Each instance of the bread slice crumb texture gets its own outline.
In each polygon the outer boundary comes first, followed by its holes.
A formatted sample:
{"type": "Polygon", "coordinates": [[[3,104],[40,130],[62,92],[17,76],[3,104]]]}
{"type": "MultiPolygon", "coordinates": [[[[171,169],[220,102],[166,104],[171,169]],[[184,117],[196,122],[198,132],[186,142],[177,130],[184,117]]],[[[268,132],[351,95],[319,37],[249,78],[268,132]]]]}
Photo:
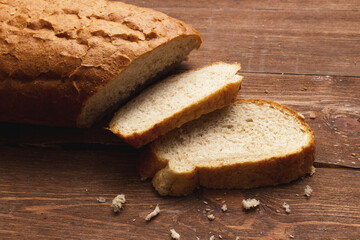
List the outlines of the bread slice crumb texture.
{"type": "Polygon", "coordinates": [[[240,64],[230,64],[219,62],[207,66],[170,77],[144,91],[137,97],[121,108],[110,123],[110,130],[121,137],[133,146],[143,145],[160,135],[180,126],[185,122],[199,117],[203,114],[225,106],[235,100],[238,91],[240,87],[242,77],[235,74],[240,70],[240,64]],[[155,129],[152,133],[148,132],[155,129]]]}
{"type": "Polygon", "coordinates": [[[234,104],[203,116],[161,137],[150,146],[150,154],[139,167],[139,171],[142,176],[150,177],[155,176],[152,182],[161,195],[185,195],[191,192],[193,188],[199,185],[215,188],[248,188],[289,182],[311,172],[312,164],[314,160],[315,146],[313,133],[310,128],[298,114],[290,109],[270,101],[260,100],[237,100],[234,104]]]}
{"type": "Polygon", "coordinates": [[[270,104],[265,102],[258,103],[244,102],[207,115],[197,121],[191,123],[163,138],[158,141],[158,147],[155,151],[164,159],[170,159],[177,162],[179,170],[181,171],[181,165],[195,165],[199,167],[219,166],[219,163],[228,165],[229,164],[252,161],[253,162],[272,157],[285,155],[291,152],[298,152],[308,143],[311,137],[306,131],[306,128],[301,121],[290,112],[283,109],[274,107],[270,104]]]}

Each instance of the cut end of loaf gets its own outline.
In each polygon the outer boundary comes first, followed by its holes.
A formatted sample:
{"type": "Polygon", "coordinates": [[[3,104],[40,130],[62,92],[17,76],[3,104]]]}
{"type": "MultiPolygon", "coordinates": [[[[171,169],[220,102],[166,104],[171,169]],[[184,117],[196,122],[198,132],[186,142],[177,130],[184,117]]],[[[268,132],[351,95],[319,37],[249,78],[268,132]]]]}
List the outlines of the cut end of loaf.
{"type": "Polygon", "coordinates": [[[260,100],[237,100],[235,103],[225,108],[206,115],[175,130],[160,138],[150,145],[151,158],[145,158],[138,171],[142,176],[153,177],[153,186],[163,195],[187,195],[198,185],[213,188],[249,188],[287,183],[311,172],[315,154],[315,148],[314,135],[310,128],[298,114],[290,109],[270,101],[260,100]],[[158,166],[150,169],[146,166],[158,166]]]}
{"type": "Polygon", "coordinates": [[[132,146],[139,147],[148,143],[156,138],[185,123],[194,119],[198,118],[202,115],[223,107],[228,105],[235,100],[241,84],[242,77],[236,74],[240,69],[240,64],[236,63],[230,64],[219,62],[177,75],[172,76],[152,86],[144,91],[121,108],[110,123],[110,130],[132,146]]]}
{"type": "Polygon", "coordinates": [[[116,79],[111,82],[98,92],[87,101],[79,118],[78,123],[79,127],[90,127],[99,117],[103,115],[105,110],[115,107],[122,103],[123,100],[129,98],[131,94],[134,94],[137,89],[159,73],[163,71],[167,68],[186,59],[186,58],[192,50],[199,47],[201,42],[200,36],[183,36],[175,39],[166,44],[164,44],[155,49],[151,52],[145,54],[134,61],[125,69],[120,74],[116,79]]]}

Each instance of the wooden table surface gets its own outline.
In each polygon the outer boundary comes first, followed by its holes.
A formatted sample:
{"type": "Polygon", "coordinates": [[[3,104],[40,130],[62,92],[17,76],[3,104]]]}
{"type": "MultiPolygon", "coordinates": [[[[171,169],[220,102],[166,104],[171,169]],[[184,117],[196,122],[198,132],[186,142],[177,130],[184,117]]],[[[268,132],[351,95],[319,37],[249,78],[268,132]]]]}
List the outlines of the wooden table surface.
{"type": "Polygon", "coordinates": [[[188,0],[168,1],[164,0],[134,1],[126,0],[137,5],[156,9],[187,22],[200,31],[204,41],[201,48],[191,54],[189,61],[182,64],[174,72],[179,72],[216,61],[238,62],[242,63],[243,85],[238,97],[245,98],[261,98],[275,101],[290,107],[303,114],[315,133],[317,150],[315,165],[318,169],[314,175],[285,185],[247,190],[214,190],[201,188],[188,197],[160,197],[153,188],[150,181],[141,182],[135,170],[138,160],[139,152],[123,145],[117,138],[104,129],[106,122],[87,130],[54,128],[4,123],[0,123],[0,239],[170,239],[170,229],[174,228],[184,239],[208,239],[213,235],[218,239],[309,239],[360,239],[360,5],[358,0],[279,0],[275,1],[231,0],[226,1],[210,0],[188,0]],[[114,216],[109,206],[113,197],[121,193],[126,194],[127,202],[120,214],[114,216]],[[243,199],[255,197],[261,201],[260,207],[252,211],[243,211],[241,203],[243,199]],[[162,213],[150,222],[145,222],[144,218],[158,203],[162,213]],[[303,196],[305,185],[310,185],[314,191],[310,199],[303,196]],[[205,212],[206,207],[217,217],[210,223],[205,212]],[[290,205],[291,213],[287,215],[282,207],[283,201],[290,205]],[[226,213],[221,212],[222,201],[226,202],[228,209],[226,213]],[[107,203],[97,203],[97,197],[105,198],[107,203]],[[310,113],[315,114],[315,119],[310,119],[310,113]]]}

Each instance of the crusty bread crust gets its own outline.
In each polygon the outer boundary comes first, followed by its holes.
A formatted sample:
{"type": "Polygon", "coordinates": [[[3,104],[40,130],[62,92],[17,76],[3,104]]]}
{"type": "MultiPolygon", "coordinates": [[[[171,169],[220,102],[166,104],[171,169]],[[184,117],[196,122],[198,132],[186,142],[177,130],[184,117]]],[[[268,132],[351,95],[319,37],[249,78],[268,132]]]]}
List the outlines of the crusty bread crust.
{"type": "MultiPolygon", "coordinates": [[[[115,129],[116,121],[113,120],[110,124],[110,130],[124,141],[134,147],[138,148],[154,140],[158,137],[168,132],[177,127],[179,127],[185,123],[198,118],[203,115],[214,111],[222,108],[234,102],[241,86],[241,80],[240,82],[232,83],[227,84],[227,85],[198,102],[191,105],[179,112],[171,116],[156,124],[151,128],[139,134],[135,132],[129,135],[125,135],[115,129]]],[[[196,71],[208,66],[214,65],[220,62],[216,62],[206,66],[190,70],[188,72],[196,71]]],[[[240,64],[236,63],[239,67],[240,70],[240,64]]]]}
{"type": "Polygon", "coordinates": [[[144,155],[143,160],[138,167],[139,174],[143,177],[153,177],[152,183],[157,191],[162,195],[171,195],[175,196],[188,195],[199,185],[211,188],[222,188],[226,189],[237,188],[252,188],[256,187],[276,185],[290,182],[310,173],[312,168],[315,157],[315,140],[314,133],[304,120],[296,112],[289,108],[273,102],[264,100],[254,99],[244,100],[238,98],[234,104],[241,102],[252,102],[260,105],[269,104],[273,107],[290,113],[301,122],[304,127],[306,132],[310,137],[310,141],[300,151],[288,154],[284,156],[276,156],[261,161],[253,162],[236,163],[229,165],[224,165],[213,167],[194,167],[191,171],[178,173],[171,170],[168,160],[159,158],[156,154],[156,141],[148,146],[144,155]]]}
{"type": "Polygon", "coordinates": [[[98,0],[67,0],[57,1],[35,0],[13,0],[0,3],[0,121],[20,122],[58,126],[79,126],[79,117],[89,98],[101,90],[105,86],[112,81],[135,61],[139,61],[150,52],[173,41],[181,39],[191,39],[194,48],[198,48],[202,41],[198,32],[186,24],[154,10],[142,8],[116,1],[98,0]]]}

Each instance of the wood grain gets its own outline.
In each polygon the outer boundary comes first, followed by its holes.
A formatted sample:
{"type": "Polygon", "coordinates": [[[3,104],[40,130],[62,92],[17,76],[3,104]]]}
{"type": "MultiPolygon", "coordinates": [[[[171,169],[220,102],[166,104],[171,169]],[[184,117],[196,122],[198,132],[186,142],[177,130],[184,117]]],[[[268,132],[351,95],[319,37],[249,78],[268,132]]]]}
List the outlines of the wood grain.
{"type": "Polygon", "coordinates": [[[182,235],[182,239],[195,239],[197,235],[202,239],[208,239],[211,234],[220,235],[225,239],[233,239],[237,236],[248,239],[254,238],[269,239],[288,239],[290,234],[299,239],[313,239],[320,235],[325,239],[330,239],[337,232],[344,233],[336,239],[355,239],[360,231],[360,208],[358,202],[360,195],[360,172],[353,170],[327,169],[319,168],[313,177],[277,187],[261,188],[250,190],[214,190],[201,188],[189,197],[177,198],[162,198],[153,190],[149,181],[142,182],[134,170],[137,158],[136,154],[127,154],[120,152],[96,151],[56,151],[45,149],[23,148],[20,154],[17,147],[1,147],[1,152],[5,153],[0,162],[1,185],[0,192],[0,217],[2,238],[35,239],[49,239],[53,238],[72,239],[86,238],[93,239],[169,239],[169,229],[174,228],[182,235]],[[109,204],[113,197],[121,193],[126,193],[127,201],[123,211],[117,215],[112,214],[109,204]],[[243,198],[258,198],[261,203],[260,207],[252,211],[243,211],[241,203],[243,198]],[[147,224],[144,218],[158,203],[163,212],[147,224]],[[314,191],[310,199],[303,196],[305,185],[310,185],[314,191]],[[211,222],[206,218],[205,208],[209,208],[216,218],[211,222]],[[286,201],[291,207],[291,214],[286,214],[280,205],[286,201]],[[222,201],[226,202],[229,209],[226,213],[221,212],[222,201]],[[95,200],[100,196],[107,199],[107,203],[99,203],[95,200]]]}
{"type": "Polygon", "coordinates": [[[157,9],[189,23],[201,32],[204,41],[199,51],[193,53],[192,58],[196,66],[221,60],[232,61],[237,61],[241,63],[245,72],[258,72],[336,75],[360,76],[360,35],[358,29],[360,29],[360,16],[359,5],[357,1],[348,1],[343,5],[335,1],[263,1],[194,1],[188,0],[186,1],[175,1],[170,4],[166,1],[136,1],[138,5],[157,9]]]}
{"type": "Polygon", "coordinates": [[[317,150],[315,164],[317,171],[314,176],[276,187],[259,188],[250,190],[215,190],[201,188],[189,196],[180,198],[160,197],[152,187],[150,181],[141,181],[135,170],[140,152],[124,145],[118,138],[106,130],[108,119],[104,120],[91,129],[56,128],[6,123],[0,123],[0,239],[170,239],[170,228],[175,228],[181,235],[181,239],[208,239],[212,235],[226,239],[290,239],[339,239],[360,239],[360,30],[360,6],[357,0],[342,1],[334,0],[300,1],[202,0],[169,1],[165,0],[125,0],[125,2],[156,9],[183,20],[200,30],[204,40],[203,47],[191,54],[189,61],[180,65],[171,73],[177,73],[215,61],[240,62],[242,66],[243,85],[238,97],[245,98],[261,98],[281,103],[303,114],[315,133],[317,150]],[[127,201],[123,210],[117,216],[111,212],[110,201],[119,193],[126,193],[127,201]],[[261,203],[260,207],[251,211],[243,211],[241,204],[243,198],[258,198],[261,203]],[[146,223],[144,219],[157,203],[163,212],[150,222],[146,223]],[[310,185],[314,191],[310,199],[303,196],[305,185],[310,185]],[[283,202],[289,203],[292,212],[287,215],[281,207],[283,202]],[[217,217],[211,223],[207,218],[206,207],[217,217]],[[222,200],[226,202],[229,210],[221,213],[222,200]],[[106,203],[97,202],[97,197],[105,197],[106,203]]]}

